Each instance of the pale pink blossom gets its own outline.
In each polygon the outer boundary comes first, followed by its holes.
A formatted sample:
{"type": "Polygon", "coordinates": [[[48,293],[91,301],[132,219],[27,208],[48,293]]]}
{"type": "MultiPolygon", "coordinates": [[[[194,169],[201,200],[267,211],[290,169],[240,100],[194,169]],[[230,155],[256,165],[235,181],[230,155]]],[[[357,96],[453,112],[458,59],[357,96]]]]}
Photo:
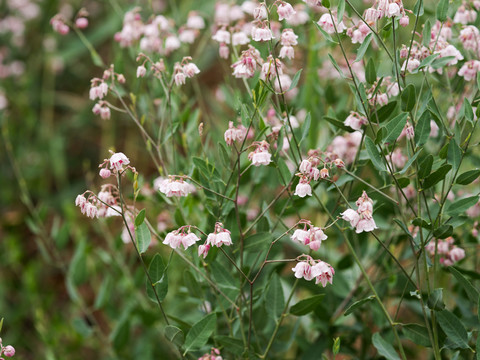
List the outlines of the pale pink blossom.
{"type": "Polygon", "coordinates": [[[198,250],[198,256],[203,256],[204,260],[208,254],[208,252],[211,246],[208,244],[204,244],[206,245],[199,245],[198,250]]]}
{"type": "Polygon", "coordinates": [[[458,72],[458,75],[464,77],[465,80],[468,81],[475,79],[478,71],[480,71],[480,61],[476,60],[471,60],[464,63],[464,64],[460,69],[458,72]]]}
{"type": "Polygon", "coordinates": [[[387,11],[386,16],[390,18],[392,17],[396,17],[401,15],[401,10],[398,4],[394,3],[389,3],[387,11]]]}
{"type": "Polygon", "coordinates": [[[200,30],[204,28],[205,28],[205,24],[204,19],[195,12],[191,11],[189,14],[186,25],[188,28],[200,30]]]}
{"type": "Polygon", "coordinates": [[[305,10],[305,6],[302,4],[298,4],[294,6],[296,13],[291,16],[290,17],[290,18],[286,20],[289,25],[296,26],[300,25],[305,24],[309,21],[310,17],[308,13],[305,10]]]}
{"type": "Polygon", "coordinates": [[[332,16],[328,13],[326,13],[322,15],[320,19],[317,23],[323,30],[329,34],[331,34],[335,33],[335,27],[338,33],[342,33],[346,28],[343,22],[338,23],[338,20],[335,16],[335,26],[332,20],[332,16]]]}
{"type": "Polygon", "coordinates": [[[478,28],[474,26],[468,25],[470,26],[465,26],[460,32],[459,39],[462,43],[465,50],[467,50],[478,51],[480,42],[480,32],[478,28]]]}
{"type": "Polygon", "coordinates": [[[106,168],[102,168],[99,173],[100,176],[105,179],[106,178],[110,177],[111,176],[111,172],[110,170],[106,168]]]}
{"type": "Polygon", "coordinates": [[[339,214],[341,215],[343,220],[350,222],[350,223],[352,227],[356,227],[357,224],[360,219],[360,217],[356,210],[351,209],[347,209],[343,213],[339,214]]]}
{"type": "Polygon", "coordinates": [[[284,58],[293,59],[295,55],[294,48],[291,46],[282,46],[279,53],[279,58],[284,59],[284,58]]]}
{"type": "Polygon", "coordinates": [[[13,357],[15,354],[15,350],[13,346],[9,345],[8,345],[4,347],[3,348],[3,354],[7,357],[13,357]]]}
{"type": "Polygon", "coordinates": [[[411,73],[415,70],[420,66],[420,62],[418,59],[414,58],[410,58],[407,64],[407,61],[404,62],[401,69],[404,71],[406,70],[410,72],[411,73]]]}
{"type": "Polygon", "coordinates": [[[302,180],[297,184],[294,195],[296,195],[302,198],[308,195],[308,196],[312,196],[312,189],[308,181],[304,181],[302,180]]]}
{"type": "Polygon", "coordinates": [[[298,44],[297,39],[299,38],[298,37],[294,32],[292,29],[284,29],[282,32],[280,39],[280,42],[282,46],[293,46],[298,44]]]}
{"type": "Polygon", "coordinates": [[[366,117],[356,112],[352,111],[351,111],[349,115],[345,120],[344,123],[345,125],[350,127],[355,130],[361,130],[362,126],[367,124],[368,122],[366,117]]]}
{"type": "Polygon", "coordinates": [[[223,229],[223,224],[219,222],[215,223],[215,228],[214,233],[210,233],[207,237],[207,239],[205,245],[209,245],[219,247],[223,245],[229,246],[232,245],[232,241],[230,233],[230,231],[224,228],[223,229]]]}
{"type": "Polygon", "coordinates": [[[334,272],[335,274],[333,267],[329,264],[325,262],[321,261],[320,261],[312,267],[311,271],[314,275],[316,279],[316,284],[321,283],[323,287],[326,287],[327,283],[328,283],[332,284],[333,278],[334,272]]]}
{"type": "Polygon", "coordinates": [[[477,15],[477,14],[474,10],[470,10],[466,9],[464,5],[461,5],[458,9],[453,19],[453,23],[459,23],[465,25],[470,22],[475,22],[477,15]]]}
{"type": "Polygon", "coordinates": [[[367,232],[374,231],[372,230],[377,229],[377,227],[373,218],[373,217],[369,218],[360,219],[356,227],[356,233],[360,233],[364,231],[367,232]]]}
{"type": "Polygon", "coordinates": [[[277,12],[279,16],[279,19],[280,21],[284,19],[288,20],[289,18],[295,14],[295,11],[290,3],[282,2],[277,8],[277,12]]]}
{"type": "Polygon", "coordinates": [[[137,67],[136,76],[137,78],[144,77],[146,73],[146,70],[145,66],[141,65],[137,67]]]}
{"type": "Polygon", "coordinates": [[[231,36],[230,32],[223,29],[219,29],[212,37],[212,39],[220,43],[229,44],[230,44],[231,36]]]}
{"type": "Polygon", "coordinates": [[[430,129],[431,127],[430,133],[430,137],[433,138],[437,137],[439,133],[439,128],[437,124],[434,120],[431,120],[430,123],[430,129]]]}
{"type": "Polygon", "coordinates": [[[252,14],[255,19],[258,20],[266,19],[268,15],[267,10],[264,4],[262,2],[259,6],[255,7],[252,14]]]}
{"type": "Polygon", "coordinates": [[[409,17],[405,15],[406,16],[402,16],[399,21],[400,26],[405,27],[409,25],[409,17]]]}
{"type": "Polygon", "coordinates": [[[158,186],[158,190],[162,193],[169,197],[173,197],[173,196],[177,197],[186,196],[194,191],[194,187],[186,182],[181,178],[176,181],[175,176],[171,176],[167,179],[164,179],[159,182],[158,186]]]}
{"type": "Polygon", "coordinates": [[[297,278],[303,278],[308,281],[312,280],[314,277],[312,274],[312,267],[306,262],[301,262],[297,263],[295,267],[291,269],[294,271],[296,279],[297,278]]]}
{"type": "Polygon", "coordinates": [[[186,63],[183,67],[183,72],[187,78],[192,78],[193,76],[201,72],[200,71],[199,69],[194,63],[190,62],[188,63],[186,63]]]}
{"type": "Polygon", "coordinates": [[[195,244],[195,243],[201,239],[195,234],[190,231],[190,226],[186,226],[174,231],[167,234],[162,244],[168,245],[174,249],[179,248],[182,244],[185,250],[189,247],[195,244]]]}
{"type": "Polygon", "coordinates": [[[250,41],[250,40],[246,33],[242,31],[239,31],[232,34],[232,44],[233,46],[244,45],[248,44],[250,41]]]}
{"type": "Polygon", "coordinates": [[[300,243],[304,245],[306,240],[307,239],[309,235],[309,231],[298,229],[297,230],[296,229],[291,237],[292,241],[294,241],[300,243]]]}
{"type": "Polygon", "coordinates": [[[248,156],[248,159],[252,161],[252,165],[257,166],[264,165],[268,165],[271,161],[271,155],[268,151],[269,147],[269,145],[266,141],[262,141],[262,142],[255,143],[253,144],[257,147],[254,151],[250,152],[248,156]]]}
{"type": "Polygon", "coordinates": [[[272,32],[269,28],[265,27],[256,27],[252,29],[252,39],[255,41],[268,41],[275,38],[272,32]]]}
{"type": "Polygon", "coordinates": [[[75,22],[76,27],[80,29],[84,29],[88,27],[88,19],[84,17],[80,17],[76,19],[75,22]]]}
{"type": "Polygon", "coordinates": [[[124,153],[120,152],[119,153],[115,153],[111,156],[109,160],[110,164],[110,168],[117,171],[123,170],[123,167],[131,163],[124,153]]]}

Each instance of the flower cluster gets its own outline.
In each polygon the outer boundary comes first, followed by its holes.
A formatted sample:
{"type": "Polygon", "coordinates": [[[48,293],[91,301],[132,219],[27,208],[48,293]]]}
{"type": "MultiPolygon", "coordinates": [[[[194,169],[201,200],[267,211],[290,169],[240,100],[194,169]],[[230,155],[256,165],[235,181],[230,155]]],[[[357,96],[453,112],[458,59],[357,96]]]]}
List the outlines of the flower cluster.
{"type": "Polygon", "coordinates": [[[337,157],[343,160],[348,164],[353,162],[358,152],[362,137],[362,133],[358,131],[354,131],[356,132],[346,134],[342,136],[336,136],[331,143],[327,148],[327,150],[330,154],[330,157],[337,157]]]}
{"type": "Polygon", "coordinates": [[[9,345],[3,346],[1,337],[0,340],[0,356],[5,355],[3,356],[9,357],[13,357],[15,354],[15,349],[13,346],[9,345]]]}
{"type": "Polygon", "coordinates": [[[373,211],[373,202],[364,190],[362,196],[357,200],[356,204],[358,208],[356,211],[352,209],[348,209],[342,213],[341,212],[342,219],[350,222],[350,225],[356,229],[356,233],[367,232],[374,231],[372,230],[377,229],[375,222],[372,215],[373,211]]]}
{"type": "Polygon", "coordinates": [[[100,115],[103,120],[111,118],[111,113],[108,101],[103,100],[107,95],[109,90],[109,86],[106,80],[110,80],[112,82],[117,81],[121,84],[125,83],[126,80],[123,74],[115,73],[113,64],[109,68],[104,71],[102,78],[93,78],[91,81],[91,85],[89,93],[89,98],[94,101],[98,99],[101,100],[96,103],[92,109],[92,112],[96,115],[100,115]]]}
{"type": "Polygon", "coordinates": [[[186,196],[191,193],[195,191],[195,187],[192,185],[184,181],[184,177],[175,175],[169,175],[168,178],[160,178],[155,181],[155,188],[168,197],[173,197],[173,196],[177,197],[186,196]]]}
{"type": "Polygon", "coordinates": [[[183,245],[185,251],[189,247],[193,245],[201,239],[198,236],[191,232],[191,226],[183,226],[177,230],[171,232],[167,234],[162,244],[168,245],[172,248],[175,249],[183,245]]]}
{"type": "Polygon", "coordinates": [[[185,84],[186,78],[192,78],[197,74],[201,72],[196,65],[192,61],[191,63],[192,57],[184,57],[181,63],[175,63],[174,68],[174,72],[173,77],[174,81],[177,86],[185,84]]]}
{"type": "Polygon", "coordinates": [[[220,350],[216,348],[212,348],[210,353],[207,353],[197,359],[200,360],[223,360],[222,356],[220,356],[220,350]]]}
{"type": "Polygon", "coordinates": [[[425,250],[429,252],[431,256],[434,256],[436,251],[439,256],[441,256],[440,263],[445,266],[451,266],[455,263],[461,260],[465,257],[465,250],[452,244],[454,243],[453,237],[449,237],[444,240],[437,240],[437,244],[435,247],[435,240],[431,240],[425,247],[425,250]]]}
{"type": "Polygon", "coordinates": [[[271,155],[268,150],[269,150],[269,145],[266,141],[263,141],[259,142],[255,142],[251,145],[256,147],[255,150],[249,153],[248,158],[252,163],[253,166],[268,165],[271,161],[271,155]]]}
{"type": "Polygon", "coordinates": [[[300,172],[295,175],[300,177],[299,183],[297,184],[294,195],[298,195],[299,197],[312,196],[312,191],[310,183],[312,180],[316,181],[319,179],[325,179],[329,177],[329,168],[335,166],[342,169],[345,165],[343,161],[334,154],[329,153],[325,153],[323,158],[319,157],[321,153],[317,150],[310,150],[308,153],[310,158],[302,160],[299,167],[300,172]],[[325,166],[320,170],[317,168],[321,162],[325,166]]]}
{"type": "Polygon", "coordinates": [[[104,162],[99,165],[100,170],[99,175],[104,179],[109,177],[113,174],[119,173],[123,173],[125,170],[130,169],[135,173],[136,169],[130,166],[129,167],[130,161],[126,155],[122,152],[114,153],[111,151],[112,155],[109,159],[105,159],[104,162]]]}
{"type": "Polygon", "coordinates": [[[247,134],[247,128],[241,124],[236,127],[233,126],[233,122],[231,120],[229,123],[229,128],[225,131],[224,136],[225,141],[228,146],[231,146],[235,141],[242,142],[244,141],[245,137],[247,134]]]}
{"type": "Polygon", "coordinates": [[[119,216],[121,213],[121,209],[119,205],[119,199],[118,190],[113,184],[106,184],[101,186],[101,190],[96,196],[91,190],[77,196],[74,204],[81,208],[81,213],[91,218],[119,216]]]}
{"type": "Polygon", "coordinates": [[[350,127],[355,130],[361,130],[362,126],[367,124],[368,122],[367,118],[364,116],[356,112],[352,111],[351,111],[349,115],[345,120],[344,123],[345,125],[350,127]]]}
{"type": "Polygon", "coordinates": [[[304,224],[304,228],[295,230],[292,236],[291,235],[291,240],[310,247],[310,249],[315,251],[319,249],[323,241],[327,239],[327,237],[321,228],[315,226],[309,221],[304,221],[299,222],[304,224]]]}
{"type": "Polygon", "coordinates": [[[231,232],[223,227],[223,223],[217,222],[213,233],[208,234],[205,244],[199,246],[198,251],[198,255],[205,258],[208,254],[208,252],[212,246],[220,247],[223,245],[228,246],[232,245],[231,232]]]}
{"type": "Polygon", "coordinates": [[[304,278],[305,280],[309,281],[315,278],[316,280],[315,284],[321,283],[324,288],[328,283],[332,284],[333,279],[333,275],[335,274],[334,268],[329,264],[325,262],[320,260],[316,260],[311,257],[307,255],[302,255],[307,259],[299,261],[296,265],[292,270],[295,274],[295,278],[304,278]]]}
{"type": "Polygon", "coordinates": [[[129,47],[139,43],[139,47],[143,51],[167,55],[180,48],[182,43],[187,44],[192,44],[199,35],[199,30],[205,28],[205,21],[195,12],[190,12],[186,24],[176,29],[174,21],[161,15],[155,16],[145,23],[142,20],[140,13],[140,8],[137,7],[126,13],[123,20],[123,26],[121,31],[116,33],[114,38],[123,47],[129,47]]]}

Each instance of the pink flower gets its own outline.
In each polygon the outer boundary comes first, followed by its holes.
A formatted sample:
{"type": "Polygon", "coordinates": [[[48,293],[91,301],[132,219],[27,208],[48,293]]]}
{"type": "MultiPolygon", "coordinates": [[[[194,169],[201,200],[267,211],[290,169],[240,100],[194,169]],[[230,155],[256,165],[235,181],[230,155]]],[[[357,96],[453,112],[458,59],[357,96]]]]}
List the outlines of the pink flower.
{"type": "Polygon", "coordinates": [[[284,29],[282,32],[280,40],[281,45],[284,46],[293,46],[298,44],[297,40],[298,36],[296,35],[292,29],[284,29]]]}
{"type": "Polygon", "coordinates": [[[175,176],[170,176],[169,178],[161,181],[158,186],[158,190],[162,193],[169,197],[175,196],[176,197],[186,196],[192,192],[196,189],[191,185],[181,179],[175,181],[175,176]]]}
{"type": "Polygon", "coordinates": [[[145,66],[141,65],[137,67],[137,69],[136,74],[137,78],[144,77],[146,73],[146,69],[145,66]]]}
{"type": "Polygon", "coordinates": [[[111,172],[110,170],[106,168],[102,168],[99,173],[100,176],[105,179],[111,176],[111,172]]]}
{"type": "Polygon", "coordinates": [[[204,19],[195,12],[191,11],[193,12],[190,12],[188,17],[186,26],[189,28],[194,29],[200,30],[204,28],[205,28],[205,24],[204,19]]]}
{"type": "Polygon", "coordinates": [[[230,233],[230,231],[223,228],[223,226],[221,223],[217,222],[215,226],[215,230],[214,233],[210,233],[207,237],[207,239],[205,245],[209,245],[219,247],[223,245],[227,246],[232,245],[232,241],[230,233]]]}
{"type": "Polygon", "coordinates": [[[323,30],[329,34],[331,34],[335,33],[335,27],[338,33],[342,33],[346,28],[342,20],[339,24],[337,19],[335,19],[335,26],[332,20],[332,16],[328,13],[324,13],[321,17],[317,23],[323,30]]]}
{"type": "Polygon", "coordinates": [[[230,44],[230,39],[231,35],[230,32],[227,31],[223,29],[219,29],[212,37],[212,39],[220,43],[229,44],[230,44]]]}
{"type": "Polygon", "coordinates": [[[296,229],[291,237],[292,241],[298,242],[302,244],[305,244],[305,242],[309,234],[309,231],[298,229],[297,230],[296,229]]]}
{"type": "Polygon", "coordinates": [[[308,179],[307,181],[302,180],[297,184],[294,195],[296,195],[302,198],[308,195],[308,196],[312,196],[312,190],[310,184],[308,183],[308,179]]]}
{"type": "Polygon", "coordinates": [[[464,5],[461,5],[458,9],[454,17],[453,22],[454,23],[460,23],[464,25],[465,25],[470,22],[475,22],[477,15],[475,11],[473,10],[467,10],[464,5]]]}
{"type": "Polygon", "coordinates": [[[75,23],[76,27],[80,29],[84,29],[88,27],[88,19],[84,17],[80,17],[76,19],[75,23]]]}
{"type": "Polygon", "coordinates": [[[311,271],[314,275],[316,279],[316,284],[321,283],[323,287],[326,287],[327,283],[328,283],[332,284],[333,278],[334,272],[335,274],[333,267],[327,263],[322,261],[320,261],[315,265],[313,266],[311,271]]]}
{"type": "Polygon", "coordinates": [[[360,219],[360,217],[358,213],[354,210],[352,209],[348,209],[346,210],[339,215],[341,215],[343,220],[350,222],[350,223],[352,227],[356,227],[357,224],[360,219]]]}
{"type": "Polygon", "coordinates": [[[7,357],[13,357],[15,354],[15,350],[13,346],[9,345],[8,345],[4,347],[3,348],[3,354],[7,357]]]}
{"type": "Polygon", "coordinates": [[[87,200],[84,195],[77,195],[75,202],[75,206],[83,207],[84,204],[86,204],[87,200]]]}
{"type": "Polygon", "coordinates": [[[278,57],[282,59],[286,58],[291,59],[295,57],[294,48],[291,46],[282,46],[280,50],[279,55],[278,57]]]}
{"type": "Polygon", "coordinates": [[[244,45],[248,44],[250,41],[250,40],[246,33],[242,31],[240,31],[232,34],[232,44],[233,46],[244,45]]]}
{"type": "Polygon", "coordinates": [[[279,16],[279,21],[283,20],[284,19],[288,20],[290,17],[296,13],[292,6],[288,3],[283,2],[282,4],[278,5],[277,12],[279,16]]]}
{"type": "Polygon", "coordinates": [[[465,80],[468,81],[475,79],[476,76],[478,71],[480,71],[480,61],[476,60],[472,60],[468,61],[462,66],[458,72],[458,75],[464,77],[465,80]]]}
{"type": "Polygon", "coordinates": [[[189,247],[195,244],[195,243],[201,239],[195,234],[190,232],[189,226],[185,226],[177,230],[168,233],[163,242],[163,244],[168,245],[174,249],[179,248],[182,244],[185,250],[189,247]],[[188,232],[184,231],[188,228],[188,232]]]}
{"type": "Polygon", "coordinates": [[[186,80],[185,74],[183,72],[179,72],[174,75],[174,81],[177,86],[179,86],[185,84],[186,80]]]}
{"type": "Polygon", "coordinates": [[[208,244],[203,244],[205,245],[200,245],[198,248],[198,256],[203,256],[204,260],[208,254],[208,252],[211,246],[208,244]]]}
{"type": "Polygon", "coordinates": [[[406,16],[401,17],[399,21],[400,26],[405,27],[409,25],[409,17],[405,15],[406,16]]]}
{"type": "Polygon", "coordinates": [[[372,230],[377,229],[377,227],[373,218],[374,217],[369,217],[371,218],[367,218],[361,219],[359,220],[356,226],[356,233],[360,233],[364,231],[367,232],[374,231],[372,230]]]}
{"type": "Polygon", "coordinates": [[[366,117],[359,114],[357,112],[351,111],[349,116],[345,119],[344,123],[345,125],[350,127],[355,130],[361,130],[362,126],[368,123],[367,119],[366,117]]]}
{"type": "Polygon", "coordinates": [[[295,267],[291,269],[294,271],[296,279],[297,278],[302,278],[302,277],[306,280],[311,280],[315,277],[312,274],[312,269],[310,265],[306,262],[302,261],[302,262],[297,263],[295,267]]]}
{"type": "Polygon", "coordinates": [[[252,39],[255,41],[268,41],[275,38],[274,37],[272,31],[268,28],[264,27],[258,28],[256,27],[252,29],[252,39]]]}
{"type": "Polygon", "coordinates": [[[117,171],[123,170],[123,166],[126,165],[130,164],[130,162],[126,155],[120,152],[119,153],[115,153],[111,156],[109,160],[110,164],[110,168],[117,171]]]}
{"type": "Polygon", "coordinates": [[[407,61],[405,61],[402,66],[402,71],[405,71],[405,65],[407,70],[411,73],[420,66],[420,62],[419,60],[414,58],[410,58],[407,64],[407,61]]]}
{"type": "Polygon", "coordinates": [[[268,151],[264,150],[265,151],[262,151],[254,153],[251,160],[252,160],[252,164],[256,166],[264,165],[268,165],[271,161],[271,155],[268,151]]]}
{"type": "Polygon", "coordinates": [[[450,250],[449,257],[453,262],[457,262],[465,258],[465,253],[464,249],[458,247],[454,247],[454,248],[450,250]]]}
{"type": "Polygon", "coordinates": [[[401,15],[401,10],[398,4],[394,3],[390,3],[387,10],[387,17],[391,18],[392,17],[396,17],[401,15]]]}
{"type": "Polygon", "coordinates": [[[193,63],[189,62],[183,66],[183,73],[184,73],[186,77],[191,78],[196,74],[198,74],[200,71],[198,67],[193,63]]]}

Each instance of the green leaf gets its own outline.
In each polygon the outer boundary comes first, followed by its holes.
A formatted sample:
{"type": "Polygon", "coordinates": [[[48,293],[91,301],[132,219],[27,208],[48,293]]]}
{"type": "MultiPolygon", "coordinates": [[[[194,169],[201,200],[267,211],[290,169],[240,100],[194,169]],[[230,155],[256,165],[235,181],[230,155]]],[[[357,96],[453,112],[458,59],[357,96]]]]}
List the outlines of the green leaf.
{"type": "Polygon", "coordinates": [[[161,256],[157,253],[152,260],[149,266],[148,271],[152,284],[149,283],[149,278],[146,279],[146,291],[148,296],[152,301],[157,302],[154,290],[152,289],[152,285],[155,287],[159,300],[159,301],[163,301],[167,295],[168,289],[168,280],[166,268],[163,261],[161,256]]]}
{"type": "Polygon", "coordinates": [[[135,237],[137,244],[138,250],[142,255],[147,250],[151,242],[151,234],[149,229],[146,223],[142,222],[139,226],[135,226],[135,237]]]}
{"type": "Polygon", "coordinates": [[[452,235],[453,233],[453,227],[454,226],[445,224],[434,230],[433,234],[435,238],[442,239],[444,239],[452,235]]]}
{"type": "Polygon", "coordinates": [[[399,170],[399,174],[403,175],[413,163],[417,158],[421,152],[422,151],[419,151],[413,155],[407,162],[404,167],[400,172],[399,170]]]}
{"type": "Polygon", "coordinates": [[[230,272],[226,270],[224,266],[218,261],[213,262],[208,265],[211,267],[212,273],[217,283],[223,288],[234,290],[238,290],[238,283],[237,278],[234,278],[230,272]]]}
{"type": "Polygon", "coordinates": [[[475,180],[480,176],[480,170],[478,169],[474,169],[476,170],[470,170],[458,176],[456,180],[456,184],[463,185],[467,185],[471,183],[475,180]]]}
{"type": "Polygon", "coordinates": [[[247,251],[252,251],[256,253],[257,253],[263,250],[267,249],[273,240],[273,236],[272,233],[268,232],[262,232],[264,233],[259,233],[249,236],[248,237],[244,239],[244,250],[247,251]]]}
{"type": "Polygon", "coordinates": [[[399,356],[398,355],[392,345],[381,337],[380,333],[376,332],[378,333],[373,334],[372,338],[372,342],[375,347],[380,355],[384,356],[386,359],[391,360],[400,360],[399,356]]]}
{"type": "Polygon", "coordinates": [[[445,211],[447,215],[454,216],[458,215],[462,213],[468,209],[476,204],[479,200],[479,199],[478,195],[474,195],[476,196],[473,196],[457,200],[452,203],[447,207],[445,211]]]}
{"type": "Polygon", "coordinates": [[[337,8],[337,19],[341,19],[337,21],[341,22],[343,19],[343,17],[345,9],[345,0],[339,0],[337,8]]]}
{"type": "Polygon", "coordinates": [[[242,354],[244,350],[244,346],[242,341],[238,339],[226,336],[221,335],[219,336],[215,336],[214,339],[228,351],[236,355],[242,355],[242,354]]]}
{"type": "Polygon", "coordinates": [[[382,171],[386,171],[386,169],[381,157],[381,156],[374,143],[369,137],[365,137],[365,143],[366,149],[370,159],[375,167],[379,170],[382,171]]]}
{"type": "Polygon", "coordinates": [[[184,341],[184,335],[183,331],[179,328],[171,325],[167,325],[165,328],[165,337],[171,342],[177,346],[180,347],[183,345],[184,341]]]}
{"type": "Polygon", "coordinates": [[[414,85],[413,84],[409,84],[402,92],[401,97],[402,102],[401,103],[401,107],[403,111],[408,112],[412,110],[413,109],[416,102],[416,90],[414,85]]]}
{"type": "Polygon", "coordinates": [[[342,78],[345,78],[345,76],[335,60],[331,55],[329,52],[328,54],[327,54],[331,62],[335,68],[339,73],[342,78]]]}
{"type": "Polygon", "coordinates": [[[321,302],[325,295],[326,294],[319,294],[321,295],[316,295],[306,299],[300,301],[294,305],[290,308],[290,313],[293,315],[300,316],[308,314],[310,312],[315,310],[321,302]]]}
{"type": "Polygon", "coordinates": [[[418,13],[419,18],[420,17],[423,16],[424,13],[423,0],[417,0],[417,1],[414,6],[413,12],[416,17],[418,13]]]}
{"type": "Polygon", "coordinates": [[[311,122],[311,118],[310,113],[308,113],[302,126],[302,133],[300,143],[308,136],[310,130],[311,122]]]}
{"type": "Polygon", "coordinates": [[[445,177],[452,167],[450,164],[444,164],[438,169],[434,172],[428,176],[426,178],[423,184],[423,189],[427,189],[433,186],[445,178],[445,177]]]}
{"type": "Polygon", "coordinates": [[[145,209],[142,209],[138,214],[135,220],[135,226],[139,226],[144,222],[145,216],[145,209]]]}
{"type": "Polygon", "coordinates": [[[417,146],[422,146],[425,144],[429,137],[431,129],[430,120],[431,120],[429,111],[424,111],[420,118],[419,119],[415,127],[415,132],[414,139],[417,146]]]}
{"type": "Polygon", "coordinates": [[[422,346],[427,347],[431,347],[431,343],[428,334],[427,328],[423,326],[416,324],[402,324],[402,330],[406,337],[416,344],[422,346]]]}
{"type": "Polygon", "coordinates": [[[395,110],[397,105],[397,101],[392,101],[377,110],[377,116],[378,120],[380,123],[390,118],[393,114],[395,110]]]}
{"type": "Polygon", "coordinates": [[[377,77],[375,66],[375,65],[372,58],[370,58],[368,62],[365,70],[365,74],[366,80],[369,84],[373,84],[376,81],[377,77]]]}
{"type": "Polygon", "coordinates": [[[443,310],[438,312],[437,313],[437,319],[440,325],[440,326],[447,336],[449,340],[453,342],[454,348],[460,348],[464,349],[468,348],[468,336],[466,331],[462,323],[454,314],[447,310],[443,310]]]}
{"type": "Polygon", "coordinates": [[[287,185],[289,182],[292,175],[291,174],[290,170],[287,165],[285,161],[282,157],[279,157],[277,161],[277,163],[278,169],[281,175],[281,179],[280,179],[283,184],[283,185],[287,185]]]}
{"type": "Polygon", "coordinates": [[[386,143],[393,143],[400,135],[406,124],[408,115],[407,113],[401,113],[389,122],[384,126],[387,131],[387,135],[383,142],[386,143]]]}
{"type": "Polygon", "coordinates": [[[446,21],[447,17],[447,13],[449,5],[449,0],[440,0],[437,5],[436,12],[436,16],[439,21],[442,22],[446,21]]]}
{"type": "Polygon", "coordinates": [[[211,313],[193,325],[187,334],[185,341],[185,350],[184,355],[189,351],[193,349],[197,349],[204,345],[208,340],[211,335],[215,329],[216,323],[216,313],[211,313]]]}
{"type": "Polygon", "coordinates": [[[369,302],[375,299],[375,295],[372,295],[368,297],[357,301],[355,302],[347,308],[343,315],[346,316],[352,313],[357,309],[364,305],[364,304],[369,302]]]}
{"type": "Polygon", "coordinates": [[[265,306],[267,313],[273,317],[274,319],[278,319],[281,315],[285,306],[285,303],[283,291],[280,279],[277,273],[273,273],[268,285],[265,295],[265,306]]]}
{"type": "Polygon", "coordinates": [[[419,179],[423,179],[429,175],[431,171],[434,160],[433,156],[430,153],[420,164],[418,171],[418,177],[419,179]]]}
{"type": "Polygon", "coordinates": [[[452,165],[452,168],[454,172],[457,170],[460,165],[462,158],[462,151],[458,145],[454,138],[453,137],[450,141],[448,148],[447,157],[447,162],[452,165]]]}
{"type": "Polygon", "coordinates": [[[422,34],[422,45],[423,45],[427,47],[429,46],[429,42],[431,41],[431,24],[429,20],[426,20],[424,24],[424,28],[422,34]]]}
{"type": "Polygon", "coordinates": [[[439,55],[440,54],[436,53],[426,57],[426,58],[422,60],[419,66],[413,73],[416,73],[422,69],[431,65],[433,62],[439,55]]]}
{"type": "Polygon", "coordinates": [[[75,251],[74,255],[70,263],[68,270],[67,277],[71,282],[72,285],[80,285],[84,283],[88,280],[87,265],[86,261],[87,257],[87,246],[86,242],[83,238],[78,244],[75,251]]]}
{"type": "Polygon", "coordinates": [[[433,61],[431,65],[432,68],[434,69],[438,69],[444,67],[451,61],[456,58],[453,56],[445,56],[447,57],[438,58],[433,61]]]}
{"type": "Polygon", "coordinates": [[[329,34],[322,29],[318,23],[314,21],[314,23],[317,28],[322,34],[326,39],[326,40],[335,44],[338,44],[338,42],[334,40],[333,39],[329,34]]]}
{"type": "Polygon", "coordinates": [[[365,53],[373,37],[373,33],[369,33],[365,38],[363,42],[359,48],[358,49],[356,58],[354,62],[357,62],[363,59],[365,53]]]}
{"type": "Polygon", "coordinates": [[[332,351],[335,357],[339,352],[340,348],[340,344],[341,342],[339,337],[338,337],[334,339],[334,342],[332,347],[332,351]]]}
{"type": "Polygon", "coordinates": [[[230,157],[227,150],[225,145],[221,142],[218,142],[218,149],[220,157],[224,166],[228,168],[229,166],[230,168],[230,157]]]}
{"type": "Polygon", "coordinates": [[[330,7],[330,1],[328,0],[323,0],[322,2],[322,6],[326,7],[328,10],[330,7]]]}
{"type": "Polygon", "coordinates": [[[341,121],[332,117],[328,116],[325,116],[322,118],[336,127],[349,132],[354,132],[355,130],[346,125],[341,121]]]}
{"type": "Polygon", "coordinates": [[[299,81],[301,73],[303,69],[301,69],[297,71],[293,78],[290,86],[287,92],[295,88],[297,85],[299,81]]]}
{"type": "Polygon", "coordinates": [[[474,119],[474,114],[472,106],[467,98],[465,97],[463,102],[464,114],[466,119],[471,123],[473,123],[474,119]]]}
{"type": "Polygon", "coordinates": [[[431,224],[430,224],[425,220],[419,217],[418,217],[413,220],[412,219],[412,224],[416,226],[418,226],[427,229],[431,229],[431,224]]]}
{"type": "Polygon", "coordinates": [[[476,360],[480,360],[480,335],[477,334],[476,347],[476,360]]]}
{"type": "Polygon", "coordinates": [[[449,271],[452,273],[459,283],[464,289],[467,294],[468,297],[473,305],[477,304],[479,300],[479,291],[472,285],[470,281],[466,278],[457,270],[453,267],[449,266],[451,267],[448,267],[449,271]]]}
{"type": "Polygon", "coordinates": [[[413,238],[413,236],[410,232],[407,227],[401,220],[394,218],[394,222],[398,224],[403,231],[410,237],[413,238]]]}
{"type": "Polygon", "coordinates": [[[443,310],[445,307],[445,305],[443,301],[443,289],[441,288],[437,288],[432,291],[429,296],[427,301],[427,305],[429,309],[439,311],[443,310]]]}

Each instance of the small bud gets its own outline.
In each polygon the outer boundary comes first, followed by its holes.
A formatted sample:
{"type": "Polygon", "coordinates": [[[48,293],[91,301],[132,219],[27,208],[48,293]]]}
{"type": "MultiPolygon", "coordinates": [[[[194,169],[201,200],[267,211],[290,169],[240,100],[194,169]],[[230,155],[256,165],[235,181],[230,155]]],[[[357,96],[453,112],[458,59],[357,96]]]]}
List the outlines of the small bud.
{"type": "Polygon", "coordinates": [[[87,18],[84,17],[80,17],[76,19],[75,23],[76,27],[80,29],[84,29],[87,28],[89,23],[87,18]]]}
{"type": "Polygon", "coordinates": [[[198,127],[198,131],[200,136],[204,135],[203,134],[204,123],[202,122],[201,122],[198,127]]]}
{"type": "Polygon", "coordinates": [[[102,168],[99,173],[100,176],[104,179],[105,179],[111,176],[111,171],[109,169],[103,168],[102,168]]]}

